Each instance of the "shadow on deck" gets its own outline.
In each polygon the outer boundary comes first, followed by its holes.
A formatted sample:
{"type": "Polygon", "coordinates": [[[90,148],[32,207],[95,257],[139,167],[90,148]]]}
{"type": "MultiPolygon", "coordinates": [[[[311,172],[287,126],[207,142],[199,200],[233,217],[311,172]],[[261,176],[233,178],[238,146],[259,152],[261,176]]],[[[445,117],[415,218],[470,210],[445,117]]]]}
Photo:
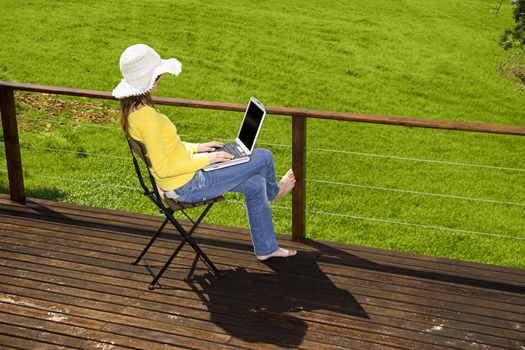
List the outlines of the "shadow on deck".
{"type": "MultiPolygon", "coordinates": [[[[265,349],[288,348],[315,349],[486,349],[525,349],[525,271],[488,265],[309,240],[298,244],[281,237],[281,245],[298,249],[300,253],[295,258],[261,263],[254,258],[248,232],[242,229],[203,224],[195,234],[196,239],[207,254],[226,275],[218,280],[199,264],[192,283],[183,280],[194,256],[189,250],[184,250],[161,280],[162,287],[148,292],[147,286],[151,278],[143,265],[135,266],[131,263],[163,219],[155,217],[40,200],[29,200],[26,206],[13,204],[5,194],[0,196],[0,346],[14,348],[49,349],[55,347],[105,349],[137,348],[146,349],[188,348],[201,349],[265,349]]],[[[162,237],[148,253],[149,264],[158,268],[176,245],[177,236],[167,234],[162,237]]]]}

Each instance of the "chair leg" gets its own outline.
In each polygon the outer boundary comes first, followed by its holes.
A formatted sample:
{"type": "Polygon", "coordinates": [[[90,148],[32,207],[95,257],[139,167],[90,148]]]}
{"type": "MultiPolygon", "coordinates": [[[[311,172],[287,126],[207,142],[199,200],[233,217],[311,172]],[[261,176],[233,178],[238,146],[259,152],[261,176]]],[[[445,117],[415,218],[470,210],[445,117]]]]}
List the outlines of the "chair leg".
{"type": "Polygon", "coordinates": [[[161,233],[165,226],[168,222],[169,221],[167,217],[155,234],[150,240],[148,244],[145,246],[143,250],[139,255],[133,264],[134,265],[138,264],[140,261],[144,256],[150,247],[156,239],[161,233]]]}
{"type": "Polygon", "coordinates": [[[196,253],[197,253],[196,258],[196,262],[199,257],[203,260],[214,273],[218,277],[222,277],[224,276],[222,272],[218,270],[215,266],[207,256],[194,241],[191,237],[192,234],[197,227],[208,212],[210,210],[214,203],[210,203],[202,213],[198,219],[194,224],[191,229],[188,233],[188,241],[194,250],[197,248],[196,253]]]}
{"type": "Polygon", "coordinates": [[[191,237],[193,233],[213,205],[211,202],[205,209],[194,223],[190,230],[186,231],[172,215],[171,212],[164,212],[166,219],[154,236],[137,259],[136,263],[138,263],[167,223],[169,221],[173,224],[182,237],[181,241],[173,253],[153,279],[151,283],[148,287],[149,290],[153,290],[158,281],[185,244],[188,242],[195,252],[196,255],[186,280],[191,280],[199,258],[201,258],[208,267],[218,277],[223,277],[223,275],[215,266],[212,262],[191,237]]]}
{"type": "Polygon", "coordinates": [[[223,273],[219,271],[213,263],[207,256],[200,248],[191,237],[187,237],[187,241],[193,249],[197,254],[197,256],[200,256],[208,267],[208,268],[212,270],[216,277],[223,277],[223,273]]]}
{"type": "Polygon", "coordinates": [[[196,229],[203,219],[208,212],[210,210],[214,203],[210,203],[201,214],[197,220],[198,221],[194,222],[192,220],[193,225],[189,232],[188,231],[188,236],[192,237],[191,236],[195,229],[196,229]]]}
{"type": "Polygon", "coordinates": [[[148,287],[148,289],[153,290],[155,285],[168,267],[187,241],[188,240],[184,237],[170,257],[166,262],[164,265],[154,278],[151,283],[148,287]]]}
{"type": "Polygon", "coordinates": [[[187,241],[196,253],[202,258],[205,263],[213,272],[217,277],[223,277],[222,273],[217,269],[213,263],[207,256],[200,248],[191,237],[191,235],[200,223],[213,204],[214,203],[210,203],[192,227],[189,232],[186,232],[182,226],[174,219],[172,215],[167,216],[172,224],[173,224],[186,241],[187,241]]]}
{"type": "Polygon", "coordinates": [[[196,254],[196,255],[193,262],[187,277],[186,278],[187,281],[192,281],[193,279],[193,274],[195,270],[197,263],[199,259],[199,254],[196,254]]]}

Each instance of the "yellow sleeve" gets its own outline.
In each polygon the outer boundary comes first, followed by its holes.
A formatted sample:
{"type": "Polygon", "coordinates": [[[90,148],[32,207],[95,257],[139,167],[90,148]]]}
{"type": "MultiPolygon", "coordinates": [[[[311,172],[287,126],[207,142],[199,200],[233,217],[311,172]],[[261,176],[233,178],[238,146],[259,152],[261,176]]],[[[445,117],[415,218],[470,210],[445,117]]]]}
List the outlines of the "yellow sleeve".
{"type": "Polygon", "coordinates": [[[197,143],[191,143],[182,141],[184,142],[182,142],[186,147],[187,148],[193,152],[191,153],[198,153],[198,148],[199,144],[197,143]]]}
{"type": "Polygon", "coordinates": [[[193,157],[177,159],[170,159],[162,138],[162,131],[161,126],[158,122],[150,121],[141,123],[141,129],[144,143],[152,165],[152,170],[156,173],[159,178],[167,178],[190,173],[193,173],[202,168],[210,164],[207,157],[193,157]]]}

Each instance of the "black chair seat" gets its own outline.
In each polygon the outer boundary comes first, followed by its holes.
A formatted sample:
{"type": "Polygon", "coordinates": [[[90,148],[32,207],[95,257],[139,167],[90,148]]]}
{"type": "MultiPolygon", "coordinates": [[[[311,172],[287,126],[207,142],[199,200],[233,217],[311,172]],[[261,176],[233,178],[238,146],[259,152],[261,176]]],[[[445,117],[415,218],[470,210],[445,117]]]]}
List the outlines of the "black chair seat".
{"type": "Polygon", "coordinates": [[[218,197],[204,201],[191,203],[187,202],[180,202],[172,199],[165,196],[163,196],[163,199],[166,204],[174,211],[179,211],[185,209],[194,208],[199,206],[206,205],[218,202],[225,200],[226,199],[222,196],[218,197]]]}

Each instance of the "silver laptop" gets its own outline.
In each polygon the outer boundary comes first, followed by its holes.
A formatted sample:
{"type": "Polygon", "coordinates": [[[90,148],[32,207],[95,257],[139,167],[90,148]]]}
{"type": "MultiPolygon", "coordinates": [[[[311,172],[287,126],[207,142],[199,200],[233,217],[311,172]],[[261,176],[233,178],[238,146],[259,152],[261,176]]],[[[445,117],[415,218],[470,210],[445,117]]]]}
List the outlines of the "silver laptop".
{"type": "Polygon", "coordinates": [[[255,146],[256,141],[262,126],[266,111],[264,106],[255,98],[251,97],[247,106],[244,117],[239,130],[238,135],[235,141],[224,145],[224,147],[216,149],[214,152],[223,151],[234,155],[234,158],[228,161],[209,165],[202,169],[205,171],[210,171],[248,162],[255,146]]]}

